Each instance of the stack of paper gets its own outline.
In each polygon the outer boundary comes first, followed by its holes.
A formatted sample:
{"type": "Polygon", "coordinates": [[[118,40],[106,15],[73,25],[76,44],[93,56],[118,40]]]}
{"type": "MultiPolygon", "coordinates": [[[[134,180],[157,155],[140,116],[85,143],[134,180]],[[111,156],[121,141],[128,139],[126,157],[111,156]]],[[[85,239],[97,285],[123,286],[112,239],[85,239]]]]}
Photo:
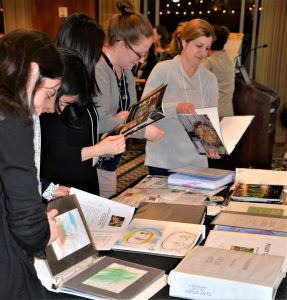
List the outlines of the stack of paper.
{"type": "Polygon", "coordinates": [[[175,169],[176,173],[171,174],[168,178],[168,183],[170,184],[183,186],[195,188],[199,188],[213,190],[228,184],[234,181],[235,174],[233,171],[217,169],[209,168],[194,168],[191,167],[187,168],[175,169]]]}
{"type": "Polygon", "coordinates": [[[175,269],[171,271],[168,280],[170,287],[170,296],[180,297],[187,299],[247,299],[270,300],[274,299],[277,290],[285,274],[281,272],[284,262],[284,258],[279,256],[257,254],[238,251],[232,251],[209,247],[197,246],[187,255],[175,269]]]}
{"type": "Polygon", "coordinates": [[[268,235],[252,234],[236,232],[220,231],[215,230],[211,230],[209,233],[204,245],[204,246],[209,247],[238,251],[270,255],[275,255],[284,257],[284,263],[282,271],[286,273],[287,269],[287,237],[272,236],[268,235]]]}

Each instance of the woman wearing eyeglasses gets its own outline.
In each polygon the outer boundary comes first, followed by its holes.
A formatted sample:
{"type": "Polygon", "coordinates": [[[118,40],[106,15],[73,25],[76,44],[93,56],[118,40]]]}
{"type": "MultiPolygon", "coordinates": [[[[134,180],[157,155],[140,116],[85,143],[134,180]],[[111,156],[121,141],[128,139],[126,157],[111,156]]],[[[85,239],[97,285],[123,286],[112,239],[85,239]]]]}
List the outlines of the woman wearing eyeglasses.
{"type": "Polygon", "coordinates": [[[1,259],[0,286],[0,299],[43,299],[45,293],[37,276],[33,263],[34,256],[43,255],[47,244],[57,238],[57,229],[55,217],[57,211],[53,210],[45,214],[38,187],[37,172],[34,157],[33,130],[33,115],[39,115],[44,112],[50,112],[54,110],[56,94],[60,86],[63,67],[59,53],[48,36],[43,33],[19,30],[8,33],[0,39],[0,255],[1,259]]]}
{"type": "MultiPolygon", "coordinates": [[[[135,80],[131,70],[138,62],[143,62],[148,51],[153,41],[153,29],[150,23],[146,17],[133,11],[134,7],[130,1],[116,1],[116,5],[119,13],[112,16],[108,22],[107,31],[107,44],[103,49],[103,53],[96,67],[96,76],[98,85],[101,92],[96,98],[100,121],[100,133],[108,132],[118,125],[124,122],[127,116],[129,107],[137,102],[135,80]]],[[[100,195],[106,197],[112,196],[116,191],[116,170],[120,163],[120,155],[101,159],[98,171],[100,191],[100,195]]],[[[163,131],[153,125],[148,125],[140,137],[153,141],[159,140],[163,135],[163,131]]]]}

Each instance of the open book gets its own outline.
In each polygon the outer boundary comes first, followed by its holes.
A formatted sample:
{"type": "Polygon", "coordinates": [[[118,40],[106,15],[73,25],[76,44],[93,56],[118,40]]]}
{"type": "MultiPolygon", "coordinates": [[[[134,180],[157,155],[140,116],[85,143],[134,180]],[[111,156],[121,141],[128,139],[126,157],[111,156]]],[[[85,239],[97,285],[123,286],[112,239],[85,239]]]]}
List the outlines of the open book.
{"type": "Polygon", "coordinates": [[[166,276],[162,270],[157,269],[106,256],[100,258],[92,245],[87,229],[87,224],[78,202],[76,196],[72,195],[67,197],[58,199],[49,203],[50,208],[55,208],[60,212],[56,218],[59,225],[59,238],[46,248],[47,259],[35,259],[35,266],[39,278],[44,286],[50,291],[67,293],[93,299],[148,299],[164,286],[166,285],[166,276]]]}
{"type": "Polygon", "coordinates": [[[167,86],[166,84],[159,87],[147,95],[137,103],[130,107],[128,116],[125,123],[119,125],[112,130],[108,132],[108,135],[116,135],[121,133],[125,136],[131,135],[133,133],[163,118],[164,118],[164,112],[162,106],[162,99],[167,86]]]}
{"type": "Polygon", "coordinates": [[[205,227],[204,225],[173,222],[144,219],[134,218],[122,235],[112,248],[112,249],[152,254],[165,256],[182,257],[186,255],[189,250],[202,240],[205,236],[205,227]]]}
{"type": "Polygon", "coordinates": [[[235,116],[225,117],[219,122],[218,110],[217,107],[210,107],[208,108],[196,109],[196,115],[188,114],[178,114],[179,120],[183,126],[199,154],[208,154],[211,148],[215,150],[220,154],[231,154],[231,153],[250,124],[254,116],[235,116]]]}

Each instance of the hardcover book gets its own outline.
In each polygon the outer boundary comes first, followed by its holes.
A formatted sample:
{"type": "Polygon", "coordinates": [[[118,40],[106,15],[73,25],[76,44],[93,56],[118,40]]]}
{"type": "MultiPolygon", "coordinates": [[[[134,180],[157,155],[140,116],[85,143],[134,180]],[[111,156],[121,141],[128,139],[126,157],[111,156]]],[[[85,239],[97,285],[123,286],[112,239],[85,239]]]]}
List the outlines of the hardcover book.
{"type": "Polygon", "coordinates": [[[266,255],[245,252],[214,248],[202,246],[197,246],[184,258],[175,269],[171,271],[168,278],[168,282],[170,286],[170,296],[179,297],[186,299],[227,299],[245,299],[270,300],[274,299],[277,289],[285,275],[281,270],[284,263],[284,258],[280,256],[266,255]]]}
{"type": "Polygon", "coordinates": [[[238,201],[257,202],[278,203],[282,202],[282,198],[283,186],[278,185],[256,184],[238,183],[235,187],[235,188],[230,197],[232,201],[233,200],[238,201]]]}
{"type": "Polygon", "coordinates": [[[122,133],[126,137],[147,126],[163,118],[164,118],[164,113],[162,105],[162,99],[166,89],[167,85],[166,84],[159,87],[147,95],[137,103],[130,107],[128,116],[125,123],[119,125],[105,135],[116,135],[122,133]]]}
{"type": "Polygon", "coordinates": [[[181,123],[199,154],[207,155],[212,148],[220,154],[231,154],[235,147],[250,124],[254,116],[235,116],[225,117],[219,122],[218,110],[216,106],[208,108],[196,109],[196,115],[188,114],[178,114],[179,121],[181,123]]]}
{"type": "Polygon", "coordinates": [[[211,230],[203,246],[210,247],[231,250],[262,254],[271,255],[275,255],[284,257],[284,263],[283,267],[282,272],[286,273],[287,269],[287,237],[274,236],[270,235],[255,234],[251,234],[240,232],[234,232],[215,230],[211,230]]]}
{"type": "Polygon", "coordinates": [[[67,293],[93,299],[148,299],[166,284],[166,276],[162,270],[145,266],[114,258],[108,257],[99,257],[92,244],[87,229],[87,224],[76,197],[74,195],[58,199],[49,203],[50,208],[56,208],[60,212],[56,218],[59,225],[59,238],[46,248],[47,259],[35,259],[35,266],[39,278],[44,286],[50,291],[67,293]]]}
{"type": "Polygon", "coordinates": [[[164,221],[185,223],[198,224],[203,224],[205,218],[206,212],[206,207],[203,205],[191,205],[177,204],[161,203],[157,203],[143,202],[138,208],[133,218],[164,221]]]}
{"type": "Polygon", "coordinates": [[[112,249],[152,254],[165,256],[182,257],[186,255],[189,250],[202,240],[205,236],[205,226],[203,225],[183,223],[151,220],[149,219],[142,219],[134,218],[133,220],[112,248],[112,249]]]}

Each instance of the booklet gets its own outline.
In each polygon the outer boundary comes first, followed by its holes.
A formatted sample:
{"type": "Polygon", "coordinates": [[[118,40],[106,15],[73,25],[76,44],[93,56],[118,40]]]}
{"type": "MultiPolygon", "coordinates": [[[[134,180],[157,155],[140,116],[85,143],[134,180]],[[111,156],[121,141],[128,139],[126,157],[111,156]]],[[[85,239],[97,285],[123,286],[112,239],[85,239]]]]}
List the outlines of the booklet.
{"type": "Polygon", "coordinates": [[[235,116],[225,117],[219,122],[218,110],[217,107],[210,107],[208,108],[196,109],[196,115],[188,114],[178,114],[179,121],[180,121],[199,154],[207,154],[212,149],[216,150],[220,154],[231,154],[235,147],[250,124],[254,116],[235,116]]]}
{"type": "Polygon", "coordinates": [[[166,276],[164,271],[154,268],[149,267],[110,257],[99,257],[92,244],[87,230],[88,226],[76,197],[73,195],[66,197],[57,199],[49,203],[49,208],[55,208],[60,212],[56,217],[58,224],[59,238],[46,248],[47,260],[35,258],[35,267],[39,278],[44,286],[49,290],[55,292],[61,292],[93,299],[148,299],[166,285],[166,276]]]}
{"type": "Polygon", "coordinates": [[[122,133],[125,137],[132,134],[141,129],[163,118],[164,118],[164,113],[162,105],[162,99],[166,89],[167,85],[166,84],[159,87],[147,95],[137,103],[130,107],[128,116],[125,123],[119,125],[112,130],[107,133],[107,135],[116,135],[122,133]]]}
{"type": "Polygon", "coordinates": [[[205,225],[183,223],[134,218],[133,220],[115,244],[112,249],[136,252],[166,256],[181,257],[185,256],[189,250],[202,240],[205,236],[205,225]]]}

